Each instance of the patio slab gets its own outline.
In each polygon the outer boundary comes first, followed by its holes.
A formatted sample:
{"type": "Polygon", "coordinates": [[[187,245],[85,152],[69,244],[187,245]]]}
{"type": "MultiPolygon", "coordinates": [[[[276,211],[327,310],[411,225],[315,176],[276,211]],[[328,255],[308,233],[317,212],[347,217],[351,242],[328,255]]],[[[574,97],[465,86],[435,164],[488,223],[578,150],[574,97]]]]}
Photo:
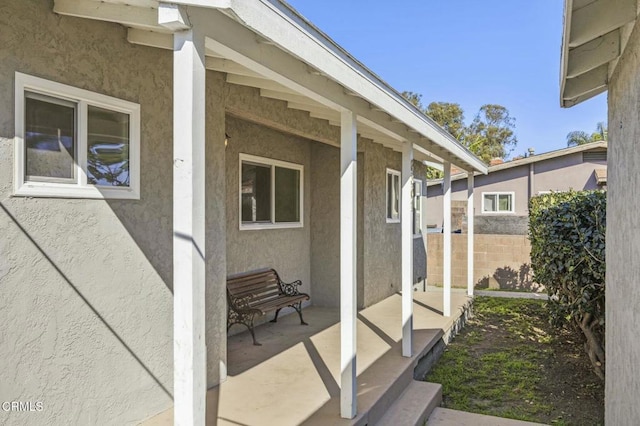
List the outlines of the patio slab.
{"type": "MultiPolygon", "coordinates": [[[[256,337],[263,346],[253,346],[250,333],[242,333],[228,338],[228,380],[207,392],[207,425],[356,425],[373,424],[380,419],[413,379],[413,372],[419,360],[456,325],[471,300],[463,293],[452,293],[452,317],[442,317],[442,291],[414,292],[414,357],[406,358],[401,356],[401,296],[396,294],[358,313],[357,337],[358,343],[357,373],[358,377],[358,415],[349,421],[339,417],[340,381],[340,341],[339,310],[312,306],[304,310],[305,320],[310,326],[301,326],[297,315],[287,315],[279,319],[277,324],[267,323],[256,328],[256,337]]],[[[172,409],[146,421],[147,425],[173,425],[172,409]]]]}

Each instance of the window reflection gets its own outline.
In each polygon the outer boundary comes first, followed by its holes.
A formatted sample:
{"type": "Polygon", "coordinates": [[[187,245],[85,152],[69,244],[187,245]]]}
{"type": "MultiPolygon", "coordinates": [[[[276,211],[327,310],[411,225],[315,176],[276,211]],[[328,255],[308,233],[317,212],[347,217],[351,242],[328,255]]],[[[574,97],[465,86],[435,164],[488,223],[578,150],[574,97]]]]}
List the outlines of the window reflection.
{"type": "Polygon", "coordinates": [[[88,106],[88,127],[87,180],[89,184],[108,186],[130,186],[129,164],[130,160],[129,151],[129,114],[108,110],[93,106],[88,106]]]}
{"type": "Polygon", "coordinates": [[[25,93],[25,124],[26,168],[25,173],[28,180],[50,181],[75,179],[75,121],[76,113],[75,104],[33,93],[25,93]]]}

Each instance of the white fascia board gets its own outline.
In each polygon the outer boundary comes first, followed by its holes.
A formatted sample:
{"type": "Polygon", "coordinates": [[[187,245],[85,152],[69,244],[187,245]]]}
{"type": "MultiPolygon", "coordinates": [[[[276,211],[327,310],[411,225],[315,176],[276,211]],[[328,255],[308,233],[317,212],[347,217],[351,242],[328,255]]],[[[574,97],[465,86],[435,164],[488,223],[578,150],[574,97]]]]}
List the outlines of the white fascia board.
{"type": "MultiPolygon", "coordinates": [[[[486,174],[487,166],[470,152],[460,145],[455,139],[344,51],[316,28],[285,4],[276,0],[246,1],[242,0],[210,1],[176,0],[172,3],[206,7],[213,9],[222,8],[224,13],[236,17],[245,29],[272,42],[274,46],[264,43],[256,47],[255,35],[243,34],[218,15],[201,10],[201,14],[210,36],[211,48],[269,78],[287,79],[287,86],[317,101],[337,110],[349,110],[364,118],[381,126],[403,139],[426,146],[419,136],[427,138],[450,153],[450,160],[463,169],[472,169],[486,174]],[[284,58],[278,51],[300,60],[295,69],[289,69],[281,62],[284,58]],[[319,72],[311,74],[309,66],[319,72]],[[413,136],[408,128],[414,129],[417,133],[413,136]],[[398,121],[391,121],[388,116],[398,121]],[[239,34],[244,42],[238,39],[239,34]]],[[[286,60],[289,67],[294,65],[291,60],[286,60]]]]}
{"type": "Polygon", "coordinates": [[[573,6],[573,0],[564,0],[563,19],[563,29],[561,49],[560,72],[560,107],[568,107],[565,102],[564,95],[565,91],[565,87],[568,65],[569,38],[571,26],[571,18],[573,6]]]}

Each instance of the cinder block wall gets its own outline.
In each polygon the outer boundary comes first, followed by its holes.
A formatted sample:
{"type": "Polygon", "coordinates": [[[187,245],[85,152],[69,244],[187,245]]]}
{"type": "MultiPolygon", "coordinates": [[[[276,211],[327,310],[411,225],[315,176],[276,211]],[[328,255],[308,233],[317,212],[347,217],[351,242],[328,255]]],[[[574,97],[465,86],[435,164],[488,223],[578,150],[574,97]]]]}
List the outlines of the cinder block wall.
{"type": "MultiPolygon", "coordinates": [[[[522,235],[507,235],[477,234],[474,237],[474,278],[475,288],[480,289],[490,288],[495,289],[525,290],[538,291],[542,290],[541,286],[532,281],[532,272],[530,266],[530,243],[527,237],[522,235]]],[[[427,280],[429,285],[443,285],[443,234],[427,234],[427,280]]],[[[467,282],[467,234],[452,234],[452,286],[466,288],[467,282]]]]}

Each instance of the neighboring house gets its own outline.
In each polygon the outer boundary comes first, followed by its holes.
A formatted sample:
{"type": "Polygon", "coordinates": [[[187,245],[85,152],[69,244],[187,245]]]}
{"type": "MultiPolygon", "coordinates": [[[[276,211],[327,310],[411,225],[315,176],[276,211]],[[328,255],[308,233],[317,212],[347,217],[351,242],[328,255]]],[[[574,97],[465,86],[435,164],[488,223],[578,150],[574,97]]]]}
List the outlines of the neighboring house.
{"type": "MultiPolygon", "coordinates": [[[[411,356],[412,267],[415,228],[412,205],[412,172],[424,179],[423,160],[446,162],[473,173],[486,173],[486,166],[374,74],[286,4],[277,0],[177,0],[163,3],[153,0],[4,0],[0,6],[0,336],[0,401],[44,401],[46,409],[36,415],[40,424],[131,424],[175,405],[175,418],[184,424],[203,424],[205,389],[225,381],[227,360],[226,274],[274,266],[286,280],[301,279],[314,304],[342,309],[342,417],[355,416],[356,307],[367,307],[403,289],[403,355],[411,356]]],[[[0,423],[24,423],[20,413],[0,414],[0,423]]]]}
{"type": "Polygon", "coordinates": [[[570,107],[608,90],[608,139],[612,142],[608,157],[607,228],[606,249],[606,356],[605,421],[606,425],[640,425],[640,373],[637,368],[640,363],[640,333],[638,326],[640,259],[640,153],[638,145],[640,138],[640,78],[640,28],[637,24],[638,0],[603,0],[591,1],[565,0],[563,41],[562,46],[560,102],[563,107],[570,107]]]}
{"type": "MultiPolygon", "coordinates": [[[[601,141],[530,156],[490,166],[488,174],[474,177],[475,196],[474,201],[475,230],[476,234],[499,234],[522,235],[527,233],[529,200],[533,196],[552,191],[600,189],[606,188],[607,168],[607,141],[601,141]]],[[[427,199],[424,216],[426,224],[436,228],[441,227],[443,222],[443,190],[442,179],[427,181],[427,199]]],[[[452,202],[454,206],[453,230],[464,228],[466,219],[467,187],[466,174],[461,173],[452,176],[452,202]],[[455,205],[460,206],[456,212],[455,205]]]]}

